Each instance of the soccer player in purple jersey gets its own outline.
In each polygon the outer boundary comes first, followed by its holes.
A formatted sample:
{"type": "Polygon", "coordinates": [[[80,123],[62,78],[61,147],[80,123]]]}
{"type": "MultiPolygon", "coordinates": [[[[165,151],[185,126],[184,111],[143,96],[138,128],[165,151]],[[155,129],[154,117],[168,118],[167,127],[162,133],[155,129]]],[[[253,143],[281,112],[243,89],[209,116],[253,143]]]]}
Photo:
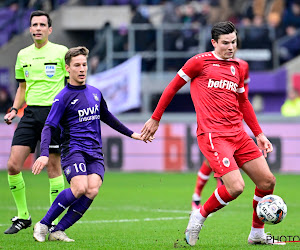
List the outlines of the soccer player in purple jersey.
{"type": "Polygon", "coordinates": [[[102,149],[102,145],[100,120],[104,122],[117,131],[127,136],[137,140],[141,140],[140,134],[133,132],[125,126],[115,117],[110,113],[101,92],[96,88],[85,84],[87,71],[87,59],[89,51],[84,47],[76,47],[69,50],[65,55],[66,69],[70,75],[70,82],[55,98],[50,112],[47,119],[42,133],[41,148],[41,156],[37,159],[32,168],[32,173],[36,175],[48,164],[49,146],[51,135],[54,128],[60,126],[62,131],[61,136],[62,147],[61,156],[61,162],[63,170],[68,182],[70,183],[70,188],[63,190],[57,197],[43,219],[34,226],[34,231],[33,236],[36,241],[44,242],[48,233],[51,222],[59,216],[65,209],[69,207],[69,209],[54,229],[50,232],[48,240],[53,241],[57,240],[61,241],[70,242],[74,241],[65,234],[65,230],[71,226],[83,216],[97,195],[100,187],[103,181],[105,170],[102,149]]]}

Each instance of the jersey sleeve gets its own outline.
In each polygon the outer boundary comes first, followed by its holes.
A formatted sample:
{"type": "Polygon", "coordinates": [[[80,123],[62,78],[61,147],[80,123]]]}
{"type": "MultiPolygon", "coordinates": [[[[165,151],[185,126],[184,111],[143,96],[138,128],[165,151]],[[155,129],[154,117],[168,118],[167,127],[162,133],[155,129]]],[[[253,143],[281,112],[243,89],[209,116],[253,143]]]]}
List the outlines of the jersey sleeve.
{"type": "Polygon", "coordinates": [[[238,93],[240,94],[245,92],[244,82],[245,72],[243,68],[242,69],[241,64],[238,69],[239,73],[239,82],[237,90],[237,94],[238,93]]]}
{"type": "Polygon", "coordinates": [[[45,156],[49,157],[49,146],[51,142],[52,129],[53,131],[54,129],[54,128],[48,125],[45,125],[42,131],[41,137],[40,152],[40,156],[45,156]]]}
{"type": "Polygon", "coordinates": [[[161,121],[160,120],[165,110],[175,95],[179,90],[181,88],[188,82],[192,79],[199,75],[199,71],[200,73],[202,69],[203,62],[199,57],[197,60],[197,56],[194,56],[185,63],[183,67],[179,70],[174,78],[165,89],[162,94],[160,99],[155,110],[152,115],[153,120],[161,121]]]}
{"type": "Polygon", "coordinates": [[[128,128],[111,113],[108,109],[106,102],[101,93],[100,110],[100,119],[109,126],[120,133],[125,135],[129,137],[133,134],[133,131],[132,131],[128,128]]]}
{"type": "Polygon", "coordinates": [[[15,79],[19,82],[25,82],[25,78],[23,69],[23,65],[21,63],[20,59],[20,55],[18,54],[15,66],[15,79]]]}
{"type": "Polygon", "coordinates": [[[195,56],[191,58],[190,58],[178,72],[179,76],[185,80],[187,82],[199,75],[199,72],[201,72],[203,67],[203,59],[200,57],[195,56]]]}
{"type": "Polygon", "coordinates": [[[57,95],[54,99],[51,109],[49,113],[46,121],[45,124],[49,125],[55,128],[57,127],[65,111],[66,106],[65,108],[63,97],[62,95],[57,95]]]}
{"type": "Polygon", "coordinates": [[[186,84],[186,82],[178,73],[165,89],[162,94],[156,108],[153,113],[152,116],[153,119],[159,121],[160,121],[161,118],[165,110],[169,104],[172,100],[175,95],[179,90],[180,88],[186,84]]]}
{"type": "Polygon", "coordinates": [[[246,92],[242,92],[244,93],[239,94],[238,98],[239,104],[239,108],[243,115],[243,118],[246,123],[253,133],[255,137],[261,133],[262,133],[262,130],[258,122],[256,115],[252,106],[249,100],[248,99],[246,92]]]}
{"type": "Polygon", "coordinates": [[[245,61],[244,76],[244,83],[245,85],[249,83],[250,82],[249,69],[249,64],[245,61]]]}

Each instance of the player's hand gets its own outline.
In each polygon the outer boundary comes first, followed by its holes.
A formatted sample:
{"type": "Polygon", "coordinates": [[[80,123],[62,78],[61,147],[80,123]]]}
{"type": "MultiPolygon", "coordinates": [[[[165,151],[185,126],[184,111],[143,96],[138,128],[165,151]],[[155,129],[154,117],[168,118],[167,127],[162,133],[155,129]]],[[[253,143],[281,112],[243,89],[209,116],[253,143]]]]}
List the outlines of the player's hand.
{"type": "MultiPolygon", "coordinates": [[[[131,139],[132,138],[136,140],[142,140],[143,142],[142,136],[141,138],[141,134],[135,132],[131,135],[131,139]]],[[[148,140],[144,142],[147,143],[148,141],[151,142],[155,139],[153,136],[152,136],[150,136],[148,140]]]]}
{"type": "Polygon", "coordinates": [[[147,140],[148,142],[151,137],[154,139],[154,135],[157,130],[159,126],[159,122],[151,118],[144,124],[144,126],[141,131],[141,136],[142,140],[146,142],[147,140]]]}
{"type": "Polygon", "coordinates": [[[32,173],[35,175],[39,174],[42,170],[44,167],[48,165],[48,160],[50,159],[46,156],[40,156],[35,162],[33,165],[32,169],[32,173]]]}
{"type": "Polygon", "coordinates": [[[11,121],[16,117],[16,113],[13,109],[11,112],[7,113],[4,117],[4,121],[9,125],[13,122],[11,121]]]}
{"type": "Polygon", "coordinates": [[[261,134],[259,134],[256,138],[259,149],[262,150],[264,157],[267,157],[267,153],[269,153],[273,151],[273,147],[272,144],[262,132],[261,134]]]}

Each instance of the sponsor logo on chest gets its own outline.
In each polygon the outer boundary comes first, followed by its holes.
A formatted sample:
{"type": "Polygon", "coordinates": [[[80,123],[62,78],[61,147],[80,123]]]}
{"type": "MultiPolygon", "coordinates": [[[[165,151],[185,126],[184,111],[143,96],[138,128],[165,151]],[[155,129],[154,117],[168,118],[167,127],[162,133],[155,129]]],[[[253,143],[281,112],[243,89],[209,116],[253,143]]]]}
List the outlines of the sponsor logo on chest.
{"type": "Polygon", "coordinates": [[[222,79],[219,81],[215,81],[211,79],[209,79],[208,84],[208,88],[217,88],[230,90],[236,92],[237,92],[237,90],[238,84],[234,82],[228,80],[222,79]]]}
{"type": "Polygon", "coordinates": [[[83,109],[79,109],[78,112],[79,120],[80,122],[93,120],[98,119],[100,119],[99,111],[99,107],[96,103],[94,107],[90,107],[83,109]]]}

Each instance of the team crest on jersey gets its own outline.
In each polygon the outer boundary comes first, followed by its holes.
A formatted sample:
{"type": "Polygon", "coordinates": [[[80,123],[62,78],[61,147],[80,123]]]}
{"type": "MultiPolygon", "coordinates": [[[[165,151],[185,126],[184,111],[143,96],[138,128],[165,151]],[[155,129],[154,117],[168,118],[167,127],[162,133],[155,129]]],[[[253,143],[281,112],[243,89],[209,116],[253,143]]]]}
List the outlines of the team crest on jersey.
{"type": "Polygon", "coordinates": [[[97,101],[99,101],[99,99],[96,93],[93,93],[94,99],[97,101]]]}
{"type": "Polygon", "coordinates": [[[224,166],[227,167],[231,166],[230,165],[230,162],[228,158],[226,157],[224,157],[222,161],[224,166]]]}
{"type": "Polygon", "coordinates": [[[26,75],[24,76],[29,77],[29,73],[26,69],[25,74],[26,75]]]}
{"type": "Polygon", "coordinates": [[[54,76],[55,74],[56,69],[56,65],[45,65],[45,71],[46,75],[50,78],[54,76]]]}
{"type": "Polygon", "coordinates": [[[234,76],[235,74],[235,68],[232,64],[230,68],[231,70],[231,72],[234,76]]]}
{"type": "Polygon", "coordinates": [[[67,177],[71,172],[71,168],[69,165],[64,171],[67,177]]]}

